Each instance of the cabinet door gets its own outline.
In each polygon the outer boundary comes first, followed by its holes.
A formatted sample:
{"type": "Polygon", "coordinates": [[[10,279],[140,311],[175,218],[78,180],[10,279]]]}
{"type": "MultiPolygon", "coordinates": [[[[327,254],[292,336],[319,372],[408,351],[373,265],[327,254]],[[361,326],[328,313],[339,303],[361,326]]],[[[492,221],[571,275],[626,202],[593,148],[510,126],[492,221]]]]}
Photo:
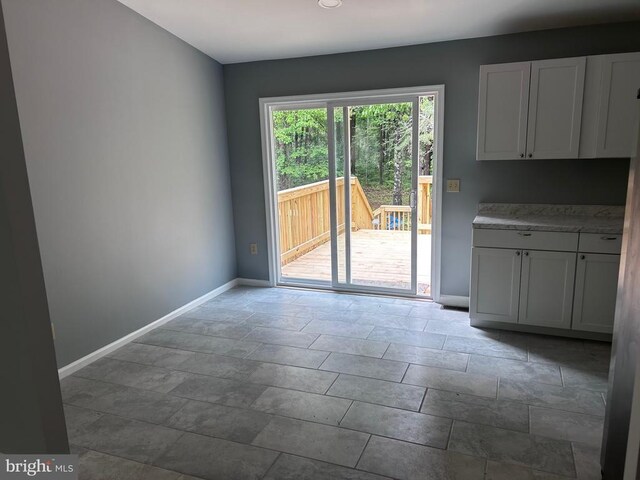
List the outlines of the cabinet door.
{"type": "Polygon", "coordinates": [[[615,310],[620,255],[607,254],[579,254],[576,271],[575,295],[574,300],[572,329],[586,331],[608,333],[612,333],[615,310]]]}
{"type": "Polygon", "coordinates": [[[576,254],[568,252],[532,251],[523,252],[520,302],[519,309],[519,323],[523,324],[570,329],[572,310],[576,260],[576,254]]]}
{"type": "Polygon", "coordinates": [[[578,57],[532,62],[527,141],[527,158],[539,159],[578,158],[579,150],[586,61],[586,57],[578,57]]]}
{"type": "Polygon", "coordinates": [[[473,247],[472,252],[472,272],[470,294],[470,315],[471,319],[494,321],[510,323],[517,323],[518,311],[518,302],[520,286],[521,260],[521,251],[509,249],[489,248],[481,248],[473,247]]]}
{"type": "Polygon", "coordinates": [[[638,111],[636,99],[640,85],[640,53],[631,53],[628,54],[604,55],[602,61],[602,83],[598,119],[596,150],[596,157],[632,157],[635,153],[635,149],[637,134],[638,111]]]}
{"type": "Polygon", "coordinates": [[[527,116],[529,96],[530,62],[493,65],[484,65],[480,67],[477,160],[505,160],[521,158],[525,156],[526,142],[527,116]]]}

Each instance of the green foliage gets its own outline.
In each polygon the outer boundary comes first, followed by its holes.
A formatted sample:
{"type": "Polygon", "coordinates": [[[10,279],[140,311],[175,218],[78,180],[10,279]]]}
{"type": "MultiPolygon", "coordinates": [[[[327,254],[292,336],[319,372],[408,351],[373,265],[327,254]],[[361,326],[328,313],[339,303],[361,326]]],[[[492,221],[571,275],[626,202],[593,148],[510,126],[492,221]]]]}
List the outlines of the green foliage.
{"type": "MultiPolygon", "coordinates": [[[[358,177],[374,208],[383,203],[406,204],[411,184],[412,103],[391,103],[349,107],[351,142],[351,174],[358,177]]],[[[273,113],[273,126],[278,186],[279,190],[300,186],[328,178],[327,109],[312,109],[282,110],[273,113]]],[[[419,116],[419,175],[428,175],[432,173],[434,121],[434,97],[421,97],[419,116]]],[[[336,108],[334,113],[336,133],[336,151],[337,169],[341,171],[344,157],[343,108],[336,108]]]]}
{"type": "Polygon", "coordinates": [[[325,109],[302,109],[298,110],[285,110],[273,112],[273,128],[275,144],[276,167],[278,175],[278,190],[285,189],[327,179],[328,175],[327,120],[325,109]]]}

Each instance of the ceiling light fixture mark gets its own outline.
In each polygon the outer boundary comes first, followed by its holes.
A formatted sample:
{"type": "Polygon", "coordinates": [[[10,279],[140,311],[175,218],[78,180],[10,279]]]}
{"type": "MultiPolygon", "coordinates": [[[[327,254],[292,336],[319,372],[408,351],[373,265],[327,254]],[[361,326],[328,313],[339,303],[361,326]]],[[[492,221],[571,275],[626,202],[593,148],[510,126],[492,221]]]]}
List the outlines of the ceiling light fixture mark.
{"type": "Polygon", "coordinates": [[[327,9],[331,9],[339,7],[343,4],[342,0],[318,0],[318,5],[323,8],[327,9]]]}

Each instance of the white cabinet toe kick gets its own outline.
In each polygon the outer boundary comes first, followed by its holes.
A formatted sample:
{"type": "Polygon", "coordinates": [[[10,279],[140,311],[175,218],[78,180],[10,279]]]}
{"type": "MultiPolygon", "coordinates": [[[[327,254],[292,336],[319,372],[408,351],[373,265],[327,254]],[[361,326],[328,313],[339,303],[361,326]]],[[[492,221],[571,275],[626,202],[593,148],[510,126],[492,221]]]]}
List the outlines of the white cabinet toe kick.
{"type": "Polygon", "coordinates": [[[622,234],[614,234],[484,229],[473,229],[472,266],[470,290],[470,315],[471,325],[521,331],[610,341],[613,326],[622,234]]]}

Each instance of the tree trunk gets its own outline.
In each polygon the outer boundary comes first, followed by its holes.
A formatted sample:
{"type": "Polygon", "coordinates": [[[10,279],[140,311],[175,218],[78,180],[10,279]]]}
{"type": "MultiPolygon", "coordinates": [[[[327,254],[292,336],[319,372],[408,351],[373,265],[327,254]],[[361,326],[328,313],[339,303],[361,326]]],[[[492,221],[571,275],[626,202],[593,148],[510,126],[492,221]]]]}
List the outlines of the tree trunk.
{"type": "Polygon", "coordinates": [[[400,141],[400,129],[396,127],[393,150],[394,152],[394,178],[393,201],[393,205],[402,205],[403,203],[402,181],[403,167],[402,155],[398,148],[400,141]]]}
{"type": "Polygon", "coordinates": [[[427,143],[425,150],[424,155],[420,163],[420,175],[431,175],[431,167],[432,145],[427,143]]]}
{"type": "Polygon", "coordinates": [[[351,159],[350,168],[350,172],[352,176],[356,176],[356,141],[355,143],[356,135],[356,117],[355,112],[352,112],[350,118],[350,155],[351,159]]]}
{"type": "Polygon", "coordinates": [[[379,185],[383,185],[384,179],[383,179],[385,159],[385,135],[384,126],[381,126],[379,133],[380,154],[379,159],[379,185]]]}

